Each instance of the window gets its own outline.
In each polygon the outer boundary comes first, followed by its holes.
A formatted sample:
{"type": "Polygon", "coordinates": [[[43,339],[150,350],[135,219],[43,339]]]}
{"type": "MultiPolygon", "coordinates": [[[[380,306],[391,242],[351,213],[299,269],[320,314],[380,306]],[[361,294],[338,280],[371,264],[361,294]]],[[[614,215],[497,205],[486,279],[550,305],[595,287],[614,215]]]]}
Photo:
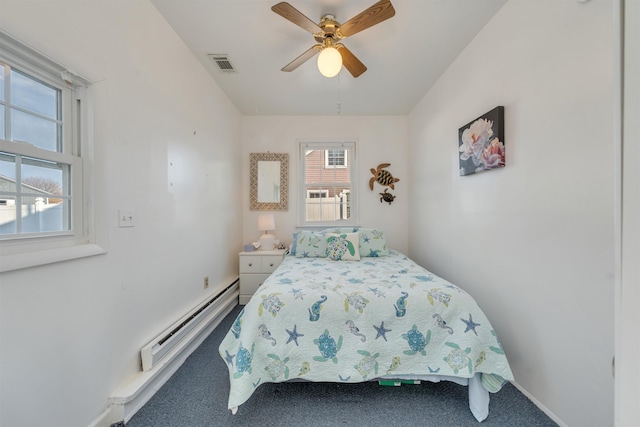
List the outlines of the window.
{"type": "MultiPolygon", "coordinates": [[[[0,31],[0,253],[7,261],[2,264],[0,271],[13,269],[8,256],[36,251],[51,250],[87,243],[91,238],[89,197],[90,185],[90,168],[83,166],[88,160],[84,154],[89,151],[88,115],[90,110],[86,101],[89,82],[0,31]]],[[[24,256],[20,268],[25,266],[24,256]]]]}
{"type": "Polygon", "coordinates": [[[354,202],[354,196],[357,191],[354,187],[355,169],[354,165],[355,153],[355,142],[339,142],[317,143],[301,142],[300,147],[300,164],[298,169],[301,175],[299,215],[300,226],[309,226],[356,225],[354,202]]]}
{"type": "Polygon", "coordinates": [[[347,167],[347,151],[343,149],[334,149],[330,150],[326,150],[325,155],[325,167],[329,168],[332,166],[344,168],[347,167]]]}
{"type": "Polygon", "coordinates": [[[329,193],[328,190],[307,190],[307,198],[328,198],[329,193]]]}
{"type": "Polygon", "coordinates": [[[70,164],[29,157],[18,154],[0,152],[0,206],[0,238],[10,238],[16,236],[26,236],[51,232],[65,232],[71,230],[70,164]]]}

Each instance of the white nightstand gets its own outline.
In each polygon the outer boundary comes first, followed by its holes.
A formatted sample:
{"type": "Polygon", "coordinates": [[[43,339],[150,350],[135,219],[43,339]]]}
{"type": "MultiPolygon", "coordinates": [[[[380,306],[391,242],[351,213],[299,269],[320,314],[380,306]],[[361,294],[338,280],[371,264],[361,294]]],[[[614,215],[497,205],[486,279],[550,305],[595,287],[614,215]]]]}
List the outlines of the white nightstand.
{"type": "Polygon", "coordinates": [[[285,254],[285,250],[281,250],[263,251],[258,250],[251,252],[243,252],[239,253],[240,289],[239,303],[243,305],[249,302],[250,299],[264,281],[281,263],[285,254]]]}

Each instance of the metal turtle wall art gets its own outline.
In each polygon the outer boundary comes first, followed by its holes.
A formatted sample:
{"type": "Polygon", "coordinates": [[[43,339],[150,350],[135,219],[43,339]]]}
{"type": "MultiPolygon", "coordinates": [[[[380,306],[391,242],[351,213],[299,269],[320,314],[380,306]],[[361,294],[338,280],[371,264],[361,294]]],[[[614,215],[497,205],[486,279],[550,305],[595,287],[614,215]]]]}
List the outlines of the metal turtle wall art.
{"type": "Polygon", "coordinates": [[[399,181],[399,178],[395,178],[389,171],[385,170],[385,168],[389,167],[391,163],[383,163],[378,165],[376,169],[370,168],[371,172],[373,176],[370,180],[369,185],[371,190],[373,191],[374,182],[377,182],[381,185],[391,187],[389,188],[394,189],[394,183],[399,181]]]}
{"type": "Polygon", "coordinates": [[[384,191],[385,192],[379,193],[381,197],[380,198],[380,202],[386,202],[390,205],[394,200],[396,196],[392,194],[387,192],[388,190],[386,187],[384,191]]]}
{"type": "MultiPolygon", "coordinates": [[[[376,183],[377,181],[380,185],[395,189],[394,184],[400,180],[399,178],[395,178],[389,171],[384,168],[390,167],[390,163],[383,163],[378,165],[376,169],[370,168],[371,172],[373,175],[369,182],[370,189],[373,191],[375,181],[376,183]]],[[[384,192],[380,193],[380,203],[386,202],[390,205],[395,200],[396,196],[388,192],[388,188],[384,188],[384,192]]]]}

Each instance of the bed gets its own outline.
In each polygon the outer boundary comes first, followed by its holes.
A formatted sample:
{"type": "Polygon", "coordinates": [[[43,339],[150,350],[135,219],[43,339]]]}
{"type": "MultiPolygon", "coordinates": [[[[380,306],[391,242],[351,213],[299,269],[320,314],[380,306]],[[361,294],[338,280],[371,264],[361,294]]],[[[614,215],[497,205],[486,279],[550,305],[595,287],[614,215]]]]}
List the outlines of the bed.
{"type": "Polygon", "coordinates": [[[472,297],[462,289],[431,273],[401,253],[388,249],[382,230],[371,229],[349,230],[335,229],[322,232],[299,232],[295,237],[293,250],[263,284],[239,314],[220,346],[219,353],[228,365],[230,380],[229,408],[235,413],[238,406],[247,401],[260,383],[298,380],[321,382],[358,382],[376,380],[382,382],[416,380],[435,382],[445,380],[468,386],[470,409],[477,420],[482,422],[489,414],[489,392],[497,392],[506,381],[514,379],[501,345],[490,322],[472,297]]]}

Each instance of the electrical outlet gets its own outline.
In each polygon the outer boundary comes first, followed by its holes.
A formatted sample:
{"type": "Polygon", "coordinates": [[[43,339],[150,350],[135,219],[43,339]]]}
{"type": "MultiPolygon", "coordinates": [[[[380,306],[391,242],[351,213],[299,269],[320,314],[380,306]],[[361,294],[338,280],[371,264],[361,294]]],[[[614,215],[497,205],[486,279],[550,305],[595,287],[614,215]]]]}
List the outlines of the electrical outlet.
{"type": "Polygon", "coordinates": [[[204,277],[203,288],[206,289],[207,289],[209,285],[209,280],[208,276],[206,276],[204,277]]]}

